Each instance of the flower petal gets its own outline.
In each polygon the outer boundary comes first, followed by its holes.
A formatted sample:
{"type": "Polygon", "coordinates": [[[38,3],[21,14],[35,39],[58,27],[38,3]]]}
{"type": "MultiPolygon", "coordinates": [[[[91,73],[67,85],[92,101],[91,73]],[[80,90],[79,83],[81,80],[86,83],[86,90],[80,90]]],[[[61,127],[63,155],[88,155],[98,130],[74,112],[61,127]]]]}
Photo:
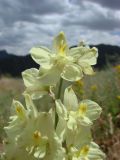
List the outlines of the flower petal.
{"type": "Polygon", "coordinates": [[[106,157],[104,153],[100,150],[100,148],[96,143],[92,142],[91,141],[90,147],[90,151],[89,149],[88,156],[87,155],[88,159],[92,160],[95,159],[104,160],[106,157]]]}
{"type": "Polygon", "coordinates": [[[76,130],[77,128],[77,123],[75,118],[70,115],[69,114],[69,119],[67,123],[67,125],[68,129],[72,130],[76,130]]]}
{"type": "Polygon", "coordinates": [[[66,88],[64,94],[64,102],[63,102],[69,112],[70,110],[75,111],[78,106],[78,102],[77,97],[74,92],[72,88],[71,89],[71,85],[70,87],[66,88]]]}
{"type": "Polygon", "coordinates": [[[48,85],[46,86],[51,85],[56,85],[56,84],[59,80],[60,79],[61,69],[60,70],[57,66],[53,66],[52,68],[48,70],[45,74],[44,73],[42,77],[40,74],[40,78],[38,75],[38,80],[40,81],[42,85],[48,85]]]}
{"type": "Polygon", "coordinates": [[[55,37],[53,41],[53,52],[57,54],[59,54],[63,56],[65,56],[67,53],[69,49],[67,44],[66,39],[64,32],[60,32],[58,35],[58,36],[55,37]]]}
{"type": "Polygon", "coordinates": [[[67,146],[75,145],[74,146],[74,147],[79,148],[80,148],[85,145],[87,144],[91,144],[90,143],[92,139],[91,134],[91,130],[89,126],[85,127],[87,126],[77,126],[77,129],[75,130],[69,130],[68,128],[66,135],[66,140],[67,146]]]}
{"type": "Polygon", "coordinates": [[[78,119],[78,121],[81,125],[86,126],[91,126],[93,124],[91,120],[86,116],[83,117],[78,119]]]}
{"type": "Polygon", "coordinates": [[[59,117],[59,120],[57,125],[56,130],[57,135],[61,141],[62,143],[64,141],[66,130],[66,121],[61,117],[59,117]]]}
{"type": "Polygon", "coordinates": [[[77,65],[75,64],[69,64],[65,66],[62,73],[61,72],[61,77],[66,80],[69,81],[75,81],[80,80],[83,76],[81,68],[77,65]]]}
{"type": "Polygon", "coordinates": [[[97,119],[97,117],[98,119],[100,115],[102,110],[100,106],[95,102],[90,100],[84,100],[82,101],[81,102],[81,103],[85,103],[87,106],[86,113],[86,117],[87,117],[92,121],[97,119]]]}
{"type": "Polygon", "coordinates": [[[90,65],[86,63],[82,62],[81,62],[80,66],[81,66],[83,72],[88,75],[94,75],[95,73],[90,65]]]}
{"type": "Polygon", "coordinates": [[[22,72],[22,75],[24,83],[26,87],[29,87],[35,83],[35,77],[36,79],[39,73],[39,70],[35,68],[30,68],[32,69],[28,69],[22,72]]]}
{"type": "Polygon", "coordinates": [[[26,87],[26,91],[23,93],[27,93],[31,95],[32,97],[32,99],[37,99],[41,97],[49,92],[49,86],[43,85],[42,86],[42,82],[38,79],[39,70],[38,70],[34,68],[26,70],[23,72],[22,71],[23,80],[26,87]]]}
{"type": "Polygon", "coordinates": [[[94,48],[84,47],[80,47],[80,53],[81,57],[80,55],[78,63],[81,64],[82,62],[86,63],[90,65],[95,65],[97,60],[98,55],[98,51],[97,48],[93,47],[94,48]]]}
{"type": "Polygon", "coordinates": [[[58,115],[59,116],[65,119],[67,119],[67,111],[65,107],[60,100],[56,100],[55,102],[56,106],[56,111],[58,115]]]}
{"type": "Polygon", "coordinates": [[[36,148],[34,153],[34,157],[40,159],[45,157],[46,151],[46,144],[45,144],[43,145],[42,145],[36,148]]]}
{"type": "Polygon", "coordinates": [[[25,102],[26,104],[27,110],[31,112],[31,116],[36,117],[38,116],[38,111],[31,98],[29,94],[24,94],[25,98],[25,102]]]}
{"type": "Polygon", "coordinates": [[[49,68],[50,66],[50,55],[51,51],[48,49],[44,47],[38,47],[40,48],[34,47],[30,50],[30,52],[32,57],[34,61],[40,65],[45,68],[49,68]]]}

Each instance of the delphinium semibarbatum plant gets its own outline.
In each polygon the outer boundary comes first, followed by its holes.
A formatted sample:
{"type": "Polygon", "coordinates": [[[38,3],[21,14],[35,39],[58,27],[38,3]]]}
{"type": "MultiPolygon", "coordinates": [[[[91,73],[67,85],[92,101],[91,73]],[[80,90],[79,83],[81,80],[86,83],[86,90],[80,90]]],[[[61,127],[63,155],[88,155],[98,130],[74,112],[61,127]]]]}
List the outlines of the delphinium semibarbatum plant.
{"type": "Polygon", "coordinates": [[[90,48],[82,43],[81,43],[76,47],[70,49],[67,43],[66,38],[63,32],[60,32],[54,39],[52,49],[47,48],[42,46],[34,47],[30,50],[31,55],[34,61],[40,65],[39,69],[33,68],[26,70],[22,73],[24,83],[26,88],[23,94],[25,98],[25,107],[19,101],[13,100],[12,106],[14,107],[14,112],[15,114],[11,116],[9,124],[5,129],[6,134],[7,138],[4,142],[4,153],[2,153],[1,158],[3,160],[105,160],[105,154],[101,151],[99,147],[93,140],[91,134],[91,128],[95,119],[99,118],[102,109],[97,103],[92,101],[88,99],[83,99],[81,102],[76,95],[72,87],[74,83],[82,79],[85,74],[90,75],[95,74],[91,66],[96,64],[98,53],[96,47],[90,48]],[[36,101],[39,101],[39,105],[36,106],[36,101]]]}

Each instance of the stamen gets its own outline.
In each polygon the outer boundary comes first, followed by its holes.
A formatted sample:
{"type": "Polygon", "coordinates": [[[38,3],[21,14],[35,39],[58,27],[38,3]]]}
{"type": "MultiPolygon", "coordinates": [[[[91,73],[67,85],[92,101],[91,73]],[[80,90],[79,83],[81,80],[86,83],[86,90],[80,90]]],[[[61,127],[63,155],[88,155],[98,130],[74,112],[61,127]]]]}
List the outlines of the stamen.
{"type": "Polygon", "coordinates": [[[80,155],[86,156],[88,154],[89,150],[89,145],[88,147],[87,145],[83,147],[80,152],[80,155]]]}
{"type": "Polygon", "coordinates": [[[84,115],[86,113],[87,109],[87,104],[85,103],[81,103],[79,107],[79,111],[78,109],[80,115],[84,115]]]}
{"type": "Polygon", "coordinates": [[[33,135],[34,139],[38,140],[39,139],[41,138],[41,134],[40,131],[38,131],[36,130],[33,135]]]}
{"type": "Polygon", "coordinates": [[[87,146],[85,146],[81,149],[78,151],[77,151],[76,155],[79,159],[80,156],[84,157],[87,156],[87,155],[89,151],[89,146],[85,145],[87,146]]]}
{"type": "Polygon", "coordinates": [[[59,47],[60,56],[61,55],[65,55],[66,44],[63,44],[62,41],[59,47]]]}
{"type": "Polygon", "coordinates": [[[16,105],[16,112],[19,117],[24,117],[24,112],[22,107],[18,105],[17,107],[16,105]]]}
{"type": "Polygon", "coordinates": [[[22,108],[19,106],[16,107],[16,112],[18,113],[22,113],[22,108]]]}

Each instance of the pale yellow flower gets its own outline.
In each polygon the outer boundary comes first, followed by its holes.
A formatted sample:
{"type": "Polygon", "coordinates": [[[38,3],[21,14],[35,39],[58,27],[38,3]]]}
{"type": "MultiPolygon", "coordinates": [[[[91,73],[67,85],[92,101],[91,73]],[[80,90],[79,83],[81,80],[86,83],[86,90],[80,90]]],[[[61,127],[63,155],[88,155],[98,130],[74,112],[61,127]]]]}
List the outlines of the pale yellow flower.
{"type": "Polygon", "coordinates": [[[54,72],[53,78],[57,80],[56,81],[58,80],[60,76],[64,79],[68,80],[69,81],[76,81],[82,78],[83,74],[82,72],[84,72],[86,74],[93,74],[93,69],[92,71],[91,65],[95,65],[97,59],[98,53],[96,48],[91,48],[84,46],[80,46],[72,48],[69,48],[67,42],[66,38],[63,32],[60,32],[59,35],[54,38],[53,42],[53,46],[52,50],[50,50],[44,47],[35,47],[30,50],[32,57],[41,67],[52,71],[55,67],[57,70],[56,75],[54,72]]]}
{"type": "Polygon", "coordinates": [[[73,129],[77,128],[78,125],[88,126],[92,125],[94,120],[95,120],[100,116],[102,108],[101,110],[101,108],[96,102],[86,99],[79,102],[78,101],[77,97],[71,87],[69,87],[65,89],[63,105],[62,102],[60,100],[56,100],[56,107],[58,115],[66,120],[67,120],[67,124],[68,128],[73,130],[73,129]]]}
{"type": "Polygon", "coordinates": [[[72,154],[69,153],[72,160],[95,160],[93,159],[98,160],[105,160],[106,157],[104,153],[102,152],[97,144],[93,142],[89,143],[91,144],[86,145],[79,149],[73,147],[72,146],[70,151],[71,153],[72,154]]]}

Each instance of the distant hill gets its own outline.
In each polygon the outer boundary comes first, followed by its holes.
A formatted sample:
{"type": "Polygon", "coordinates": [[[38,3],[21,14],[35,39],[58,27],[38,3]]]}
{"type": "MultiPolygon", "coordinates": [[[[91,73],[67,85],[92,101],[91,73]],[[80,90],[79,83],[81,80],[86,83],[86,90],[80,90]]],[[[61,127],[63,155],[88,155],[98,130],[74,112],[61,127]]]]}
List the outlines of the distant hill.
{"type": "Polygon", "coordinates": [[[99,54],[97,64],[98,65],[94,66],[100,69],[101,69],[105,68],[107,64],[113,65],[120,64],[120,48],[119,46],[115,46],[109,45],[102,44],[98,45],[91,45],[92,48],[93,46],[97,48],[98,48],[98,52],[99,54]]]}
{"type": "Polygon", "coordinates": [[[23,56],[19,56],[11,54],[8,54],[7,51],[3,50],[1,51],[0,52],[0,75],[3,74],[9,74],[13,76],[21,76],[21,72],[32,67],[38,68],[39,67],[32,59],[30,55],[23,56]]]}
{"type": "MultiPolygon", "coordinates": [[[[13,76],[21,76],[21,72],[25,70],[33,67],[38,68],[39,66],[34,62],[30,56],[30,55],[23,56],[19,56],[11,54],[8,54],[6,50],[1,50],[0,53],[0,75],[3,74],[9,74],[13,76]]],[[[99,54],[97,65],[95,67],[99,69],[101,69],[105,68],[108,63],[112,65],[114,65],[120,63],[120,47],[116,46],[100,44],[101,45],[92,45],[89,47],[93,47],[93,46],[98,48],[99,54]]]]}
{"type": "Polygon", "coordinates": [[[7,51],[5,50],[1,50],[0,53],[0,60],[1,60],[5,59],[9,57],[7,51]]]}

